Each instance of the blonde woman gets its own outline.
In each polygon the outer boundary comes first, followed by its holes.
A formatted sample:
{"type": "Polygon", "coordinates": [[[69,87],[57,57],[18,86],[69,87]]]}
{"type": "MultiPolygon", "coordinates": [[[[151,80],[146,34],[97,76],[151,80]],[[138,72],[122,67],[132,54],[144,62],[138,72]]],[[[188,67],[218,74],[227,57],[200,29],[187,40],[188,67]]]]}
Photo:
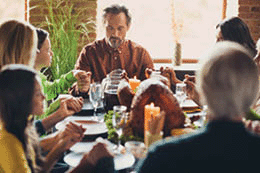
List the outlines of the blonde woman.
{"type": "Polygon", "coordinates": [[[37,42],[37,35],[34,27],[28,23],[22,21],[14,20],[7,20],[7,21],[3,23],[0,27],[0,58],[1,56],[0,63],[0,69],[3,65],[10,64],[24,64],[33,67],[35,60],[36,56],[37,42]]]}
{"type": "MultiPolygon", "coordinates": [[[[18,20],[5,20],[0,26],[0,67],[1,67],[7,64],[23,64],[28,65],[31,67],[35,66],[37,47],[38,39],[36,30],[33,26],[26,22],[18,20]]],[[[36,126],[37,130],[40,135],[44,134],[46,130],[50,129],[52,127],[58,122],[62,120],[68,116],[70,116],[79,111],[80,111],[83,105],[83,101],[82,98],[69,98],[61,100],[58,105],[54,104],[47,109],[45,111],[46,118],[41,121],[36,121],[36,126]]]]}

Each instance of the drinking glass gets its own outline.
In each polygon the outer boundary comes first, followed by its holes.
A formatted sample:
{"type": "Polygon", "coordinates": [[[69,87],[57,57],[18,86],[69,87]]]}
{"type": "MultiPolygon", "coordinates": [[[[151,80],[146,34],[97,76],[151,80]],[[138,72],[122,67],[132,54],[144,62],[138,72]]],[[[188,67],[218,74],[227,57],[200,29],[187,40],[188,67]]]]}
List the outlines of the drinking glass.
{"type": "Polygon", "coordinates": [[[98,105],[102,99],[102,91],[101,84],[99,83],[94,83],[90,84],[90,89],[89,96],[91,97],[89,97],[94,109],[94,113],[93,118],[95,120],[97,120],[97,116],[96,114],[98,113],[96,113],[98,105]]]}
{"type": "Polygon", "coordinates": [[[119,148],[121,143],[120,136],[121,136],[123,132],[123,128],[125,127],[127,119],[126,113],[127,107],[123,105],[117,105],[113,106],[114,115],[113,118],[112,123],[113,121],[113,126],[116,130],[118,135],[118,142],[117,147],[116,149],[118,150],[115,152],[119,154],[120,152],[119,148]]]}
{"type": "Polygon", "coordinates": [[[176,86],[176,97],[180,105],[181,107],[183,103],[187,97],[186,92],[186,84],[184,83],[177,83],[176,86]]]}

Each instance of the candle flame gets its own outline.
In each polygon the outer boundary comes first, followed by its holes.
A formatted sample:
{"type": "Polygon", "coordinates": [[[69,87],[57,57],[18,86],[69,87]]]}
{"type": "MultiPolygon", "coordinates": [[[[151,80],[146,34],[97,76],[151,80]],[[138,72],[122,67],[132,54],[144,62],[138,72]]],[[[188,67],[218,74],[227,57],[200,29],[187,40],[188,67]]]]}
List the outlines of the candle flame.
{"type": "Polygon", "coordinates": [[[154,107],[154,103],[152,101],[151,106],[152,107],[154,107]]]}
{"type": "Polygon", "coordinates": [[[134,77],[135,81],[137,79],[135,75],[134,77]]]}

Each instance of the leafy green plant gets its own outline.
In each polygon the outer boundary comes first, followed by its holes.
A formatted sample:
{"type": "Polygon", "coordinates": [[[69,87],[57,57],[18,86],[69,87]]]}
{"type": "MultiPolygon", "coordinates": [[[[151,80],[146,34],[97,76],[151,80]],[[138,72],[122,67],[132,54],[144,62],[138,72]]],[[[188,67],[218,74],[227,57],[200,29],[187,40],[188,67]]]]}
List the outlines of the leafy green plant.
{"type": "Polygon", "coordinates": [[[48,15],[46,17],[46,22],[43,23],[42,27],[46,27],[50,34],[50,38],[54,54],[52,59],[52,63],[50,68],[51,72],[51,77],[49,78],[53,80],[55,79],[59,79],[61,75],[73,70],[78,56],[78,49],[80,44],[80,40],[85,41],[82,37],[83,35],[89,42],[90,38],[87,36],[91,33],[95,31],[95,23],[90,17],[84,16],[88,22],[83,23],[83,22],[79,23],[80,19],[80,15],[83,11],[76,12],[74,8],[73,9],[73,4],[65,0],[45,0],[47,7],[48,11],[48,15]]]}
{"type": "MultiPolygon", "coordinates": [[[[129,120],[126,124],[126,127],[124,127],[123,132],[123,133],[120,137],[118,134],[116,130],[113,126],[112,117],[113,119],[114,111],[110,110],[109,112],[104,115],[104,120],[108,130],[108,140],[116,144],[120,138],[122,144],[123,144],[127,141],[135,140],[136,141],[142,141],[143,143],[144,139],[143,138],[136,136],[133,135],[133,133],[132,129],[129,124],[129,120]]],[[[116,116],[118,116],[117,113],[116,116]]]]}

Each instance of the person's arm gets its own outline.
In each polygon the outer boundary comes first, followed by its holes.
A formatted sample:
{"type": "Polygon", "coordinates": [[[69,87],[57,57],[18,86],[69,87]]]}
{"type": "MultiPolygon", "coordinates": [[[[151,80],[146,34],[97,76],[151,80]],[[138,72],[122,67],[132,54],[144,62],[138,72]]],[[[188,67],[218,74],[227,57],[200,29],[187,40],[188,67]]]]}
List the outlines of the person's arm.
{"type": "Polygon", "coordinates": [[[54,126],[56,123],[61,121],[67,117],[74,114],[75,112],[74,110],[68,109],[68,106],[66,100],[62,100],[60,106],[57,110],[58,111],[56,111],[47,117],[43,119],[42,120],[42,124],[45,130],[47,130],[54,126]]]}
{"type": "Polygon", "coordinates": [[[77,80],[72,71],[69,72],[61,76],[60,79],[57,79],[52,82],[47,80],[44,76],[43,77],[41,73],[42,84],[46,98],[47,101],[55,98],[60,94],[67,92],[67,91],[77,80]]]}
{"type": "Polygon", "coordinates": [[[45,137],[40,139],[40,145],[43,151],[45,152],[49,152],[56,144],[56,143],[62,139],[67,138],[65,137],[70,136],[70,138],[77,139],[75,140],[79,141],[83,138],[85,130],[87,130],[82,127],[83,126],[79,126],[71,122],[67,124],[64,130],[60,131],[58,131],[49,135],[45,137]]]}
{"type": "Polygon", "coordinates": [[[49,151],[46,157],[45,158],[45,163],[43,167],[43,172],[49,172],[52,168],[54,164],[58,161],[65,151],[67,151],[72,146],[76,143],[81,141],[83,138],[85,130],[82,126],[79,126],[71,122],[66,125],[66,127],[63,131],[59,132],[54,135],[50,137],[46,137],[46,139],[41,140],[40,145],[44,151],[49,151]]]}
{"type": "MultiPolygon", "coordinates": [[[[60,103],[58,109],[56,110],[48,116],[42,119],[41,122],[42,125],[45,131],[49,129],[55,125],[57,123],[61,121],[67,117],[72,115],[77,112],[78,112],[82,109],[84,101],[82,97],[78,97],[76,98],[72,96],[71,96],[67,98],[59,98],[60,101],[57,103],[60,103]]],[[[58,104],[55,106],[54,104],[55,109],[58,104]]]]}

